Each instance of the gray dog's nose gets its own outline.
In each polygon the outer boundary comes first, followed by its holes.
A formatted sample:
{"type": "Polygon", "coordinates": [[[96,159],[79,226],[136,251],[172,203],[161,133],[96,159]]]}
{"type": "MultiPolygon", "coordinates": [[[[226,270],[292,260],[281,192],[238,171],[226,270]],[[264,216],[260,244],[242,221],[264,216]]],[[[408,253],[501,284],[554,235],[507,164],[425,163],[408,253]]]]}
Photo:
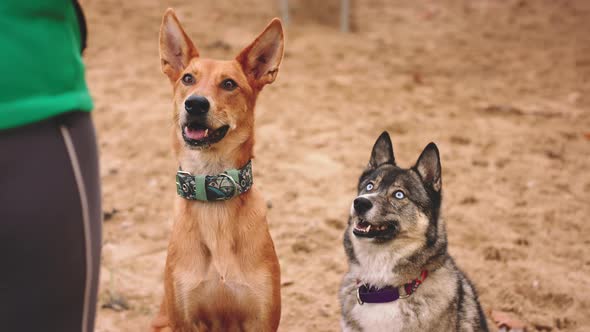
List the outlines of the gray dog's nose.
{"type": "Polygon", "coordinates": [[[362,197],[358,197],[353,201],[353,205],[355,210],[357,214],[362,215],[372,208],[373,205],[369,199],[362,197]]]}
{"type": "Polygon", "coordinates": [[[198,95],[190,95],[185,101],[185,110],[191,115],[199,115],[204,114],[208,112],[210,107],[210,103],[206,97],[198,95]]]}

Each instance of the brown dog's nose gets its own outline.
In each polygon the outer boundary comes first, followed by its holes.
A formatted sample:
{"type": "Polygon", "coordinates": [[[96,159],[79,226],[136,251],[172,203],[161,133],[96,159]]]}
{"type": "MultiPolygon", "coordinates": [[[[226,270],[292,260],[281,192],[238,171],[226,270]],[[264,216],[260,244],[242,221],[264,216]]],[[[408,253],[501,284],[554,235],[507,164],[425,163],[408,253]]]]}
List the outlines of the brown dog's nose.
{"type": "Polygon", "coordinates": [[[353,205],[355,210],[357,214],[362,215],[372,208],[373,205],[369,199],[362,197],[358,197],[353,201],[353,205]]]}
{"type": "Polygon", "coordinates": [[[200,115],[204,114],[208,112],[210,107],[210,103],[206,97],[198,95],[190,95],[185,101],[185,110],[191,115],[200,115]]]}

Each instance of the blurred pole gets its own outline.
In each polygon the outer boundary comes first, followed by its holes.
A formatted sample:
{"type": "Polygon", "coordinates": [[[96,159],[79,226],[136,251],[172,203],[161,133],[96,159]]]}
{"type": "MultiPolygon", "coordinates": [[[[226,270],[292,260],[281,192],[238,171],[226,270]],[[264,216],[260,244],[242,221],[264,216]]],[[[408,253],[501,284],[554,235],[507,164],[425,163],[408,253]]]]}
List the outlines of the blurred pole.
{"type": "Polygon", "coordinates": [[[284,24],[285,24],[285,26],[289,25],[289,7],[288,0],[279,0],[284,24]]]}
{"type": "Polygon", "coordinates": [[[350,13],[350,0],[341,0],[340,27],[341,31],[345,33],[348,33],[350,29],[349,27],[350,13]]]}

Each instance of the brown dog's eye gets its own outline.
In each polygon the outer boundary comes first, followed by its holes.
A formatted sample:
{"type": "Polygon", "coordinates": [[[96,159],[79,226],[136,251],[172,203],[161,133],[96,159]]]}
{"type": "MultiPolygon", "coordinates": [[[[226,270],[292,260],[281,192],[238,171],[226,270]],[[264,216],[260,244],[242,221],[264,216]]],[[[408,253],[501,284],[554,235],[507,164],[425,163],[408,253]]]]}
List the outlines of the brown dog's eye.
{"type": "Polygon", "coordinates": [[[184,85],[193,85],[195,83],[195,79],[193,75],[187,73],[182,77],[182,81],[184,85]]]}
{"type": "Polygon", "coordinates": [[[237,88],[237,83],[231,79],[226,79],[222,82],[221,86],[224,90],[231,91],[237,88]]]}

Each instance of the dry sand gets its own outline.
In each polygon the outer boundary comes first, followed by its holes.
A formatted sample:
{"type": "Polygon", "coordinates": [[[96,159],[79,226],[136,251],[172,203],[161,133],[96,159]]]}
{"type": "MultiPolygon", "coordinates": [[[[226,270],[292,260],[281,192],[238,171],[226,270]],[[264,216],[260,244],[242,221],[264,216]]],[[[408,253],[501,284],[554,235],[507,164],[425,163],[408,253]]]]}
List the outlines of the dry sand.
{"type": "MultiPolygon", "coordinates": [[[[427,1],[357,0],[353,9],[356,33],[339,33],[335,1],[293,1],[293,21],[287,32],[286,55],[278,79],[261,94],[256,111],[257,129],[255,181],[270,203],[269,225],[281,261],[283,312],[280,331],[337,331],[339,327],[338,287],[346,266],[341,240],[358,175],[367,162],[373,141],[385,129],[391,133],[397,158],[404,167],[412,164],[428,141],[436,141],[442,154],[445,215],[452,254],[478,287],[485,310],[506,310],[528,322],[533,331],[590,331],[590,221],[590,157],[590,1],[501,1],[485,0],[427,1]]],[[[280,14],[275,0],[212,1],[143,1],[83,0],[89,24],[89,48],[86,53],[87,77],[96,105],[94,114],[99,136],[105,212],[103,257],[97,331],[145,331],[159,304],[163,291],[162,277],[170,228],[176,164],[171,153],[170,131],[171,93],[167,79],[160,73],[157,44],[159,24],[165,7],[174,7],[204,57],[231,58],[257,34],[271,18],[280,14]],[[120,311],[100,307],[114,299],[125,301],[129,309],[120,311]]]]}

